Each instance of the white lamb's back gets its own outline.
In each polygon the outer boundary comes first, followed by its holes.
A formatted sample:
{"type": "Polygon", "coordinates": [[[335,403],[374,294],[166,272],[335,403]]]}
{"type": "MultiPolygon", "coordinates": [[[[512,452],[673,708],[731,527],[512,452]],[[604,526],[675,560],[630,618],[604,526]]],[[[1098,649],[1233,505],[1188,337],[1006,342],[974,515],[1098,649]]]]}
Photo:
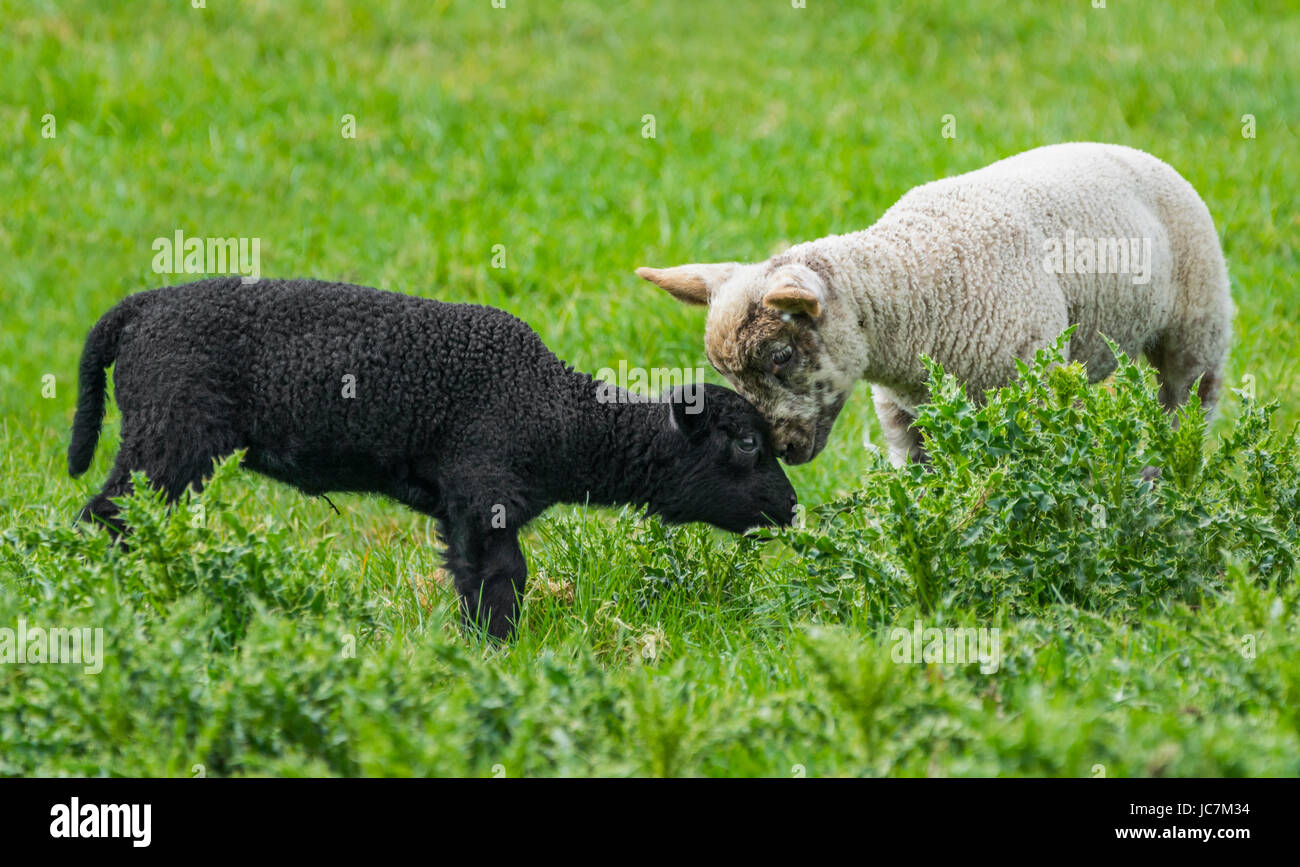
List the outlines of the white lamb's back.
{"type": "Polygon", "coordinates": [[[1039,147],[1010,156],[969,172],[940,179],[917,186],[897,203],[925,190],[941,190],[948,187],[995,188],[1010,182],[1024,182],[1046,190],[1057,186],[1070,187],[1086,180],[1093,173],[1119,168],[1145,177],[1148,173],[1167,172],[1177,174],[1166,163],[1143,151],[1122,145],[1087,142],[1068,142],[1039,147]]]}
{"type": "Polygon", "coordinates": [[[1128,222],[1145,217],[1136,206],[1144,206],[1156,217],[1165,217],[1171,207],[1183,208],[1192,203],[1204,207],[1194,190],[1171,166],[1146,153],[1126,146],[1092,143],[1068,143],[1041,147],[996,162],[977,170],[923,184],[906,193],[881,218],[882,222],[919,210],[935,214],[956,206],[955,215],[972,208],[992,214],[1002,213],[1048,230],[1067,222],[1077,232],[1087,228],[1128,229],[1128,222]]]}
{"type": "MultiPolygon", "coordinates": [[[[1022,314],[1035,342],[1046,336],[1037,332],[1065,324],[1058,312],[1064,304],[1064,319],[1079,326],[1069,348],[1071,357],[1088,365],[1095,375],[1105,375],[1111,355],[1101,335],[1115,339],[1126,352],[1136,356],[1164,326],[1185,292],[1199,285],[1220,285],[1224,279],[1216,234],[1208,211],[1194,189],[1171,166],[1144,152],[1123,146],[1091,143],[1067,143],[1037,148],[964,174],[927,183],[908,192],[873,225],[872,232],[914,247],[922,243],[938,254],[939,291],[949,309],[1000,311],[1000,318],[1022,314]],[[1056,248],[1071,255],[1083,244],[1123,245],[1133,256],[1128,273],[1114,273],[1100,268],[1083,273],[1050,267],[1047,254],[1056,248]]],[[[958,330],[971,328],[969,319],[935,335],[956,343],[958,330]]],[[[984,339],[991,345],[1006,337],[1006,328],[994,326],[984,339]]]]}

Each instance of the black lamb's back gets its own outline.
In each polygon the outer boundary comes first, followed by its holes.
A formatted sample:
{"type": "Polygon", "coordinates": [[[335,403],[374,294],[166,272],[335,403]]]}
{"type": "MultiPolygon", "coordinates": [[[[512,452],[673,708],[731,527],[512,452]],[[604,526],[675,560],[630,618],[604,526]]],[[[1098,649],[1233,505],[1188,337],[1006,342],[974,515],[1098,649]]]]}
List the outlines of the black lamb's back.
{"type": "Polygon", "coordinates": [[[501,454],[529,445],[529,426],[521,414],[531,402],[560,390],[570,373],[526,323],[503,311],[473,304],[452,304],[353,285],[310,280],[263,280],[246,285],[238,278],[220,278],[156,290],[126,299],[139,305],[123,336],[115,373],[119,399],[169,401],[181,411],[230,424],[229,434],[246,448],[341,461],[362,457],[371,462],[434,451],[448,457],[458,453],[501,454]]]}

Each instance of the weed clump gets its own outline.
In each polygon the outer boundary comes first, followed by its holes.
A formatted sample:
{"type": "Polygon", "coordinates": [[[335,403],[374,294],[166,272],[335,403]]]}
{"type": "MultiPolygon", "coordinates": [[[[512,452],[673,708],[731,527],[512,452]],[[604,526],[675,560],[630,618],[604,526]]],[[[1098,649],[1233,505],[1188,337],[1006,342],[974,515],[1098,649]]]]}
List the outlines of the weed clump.
{"type": "Polygon", "coordinates": [[[872,622],[888,622],[900,609],[949,610],[985,619],[1000,611],[1028,617],[1057,602],[1105,615],[1139,614],[1156,601],[1197,603],[1205,592],[1221,588],[1228,560],[1238,561],[1264,581],[1294,569],[1300,489],[1296,435],[1276,432],[1269,423],[1277,403],[1262,405],[1238,391],[1240,413],[1218,442],[1207,442],[1207,424],[1196,396],[1172,418],[1160,408],[1150,376],[1118,350],[1115,377],[1103,385],[1090,385],[1082,366],[1063,363],[1059,344],[1020,367],[1018,380],[975,401],[937,364],[929,362],[934,402],[922,407],[917,421],[931,462],[896,470],[878,458],[866,471],[857,492],[814,509],[806,527],[776,532],[804,558],[807,585],[842,609],[863,607],[872,622]]]}

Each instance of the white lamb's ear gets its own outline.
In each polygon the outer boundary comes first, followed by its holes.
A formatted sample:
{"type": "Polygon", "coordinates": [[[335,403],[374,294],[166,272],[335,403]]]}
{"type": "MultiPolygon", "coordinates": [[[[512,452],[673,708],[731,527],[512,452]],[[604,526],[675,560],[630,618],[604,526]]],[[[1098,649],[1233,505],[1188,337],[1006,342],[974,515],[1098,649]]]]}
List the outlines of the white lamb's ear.
{"type": "Polygon", "coordinates": [[[820,276],[810,269],[801,265],[791,265],[777,269],[770,278],[763,299],[764,304],[769,307],[793,314],[805,314],[815,319],[820,316],[822,304],[825,298],[826,288],[820,276]]]}
{"type": "Polygon", "coordinates": [[[635,270],[638,276],[659,286],[684,303],[696,305],[706,305],[717,290],[732,274],[740,263],[691,264],[662,269],[642,267],[635,270]]]}

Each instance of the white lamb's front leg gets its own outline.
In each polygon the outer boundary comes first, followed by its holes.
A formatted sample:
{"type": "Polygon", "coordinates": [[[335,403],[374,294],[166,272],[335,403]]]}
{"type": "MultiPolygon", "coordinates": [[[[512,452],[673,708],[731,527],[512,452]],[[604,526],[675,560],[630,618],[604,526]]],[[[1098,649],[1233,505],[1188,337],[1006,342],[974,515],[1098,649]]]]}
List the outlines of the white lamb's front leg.
{"type": "Polygon", "coordinates": [[[924,449],[920,432],[913,425],[915,413],[890,390],[880,385],[873,385],[872,392],[874,406],[887,442],[889,460],[898,468],[910,461],[925,463],[929,459],[924,449]]]}

